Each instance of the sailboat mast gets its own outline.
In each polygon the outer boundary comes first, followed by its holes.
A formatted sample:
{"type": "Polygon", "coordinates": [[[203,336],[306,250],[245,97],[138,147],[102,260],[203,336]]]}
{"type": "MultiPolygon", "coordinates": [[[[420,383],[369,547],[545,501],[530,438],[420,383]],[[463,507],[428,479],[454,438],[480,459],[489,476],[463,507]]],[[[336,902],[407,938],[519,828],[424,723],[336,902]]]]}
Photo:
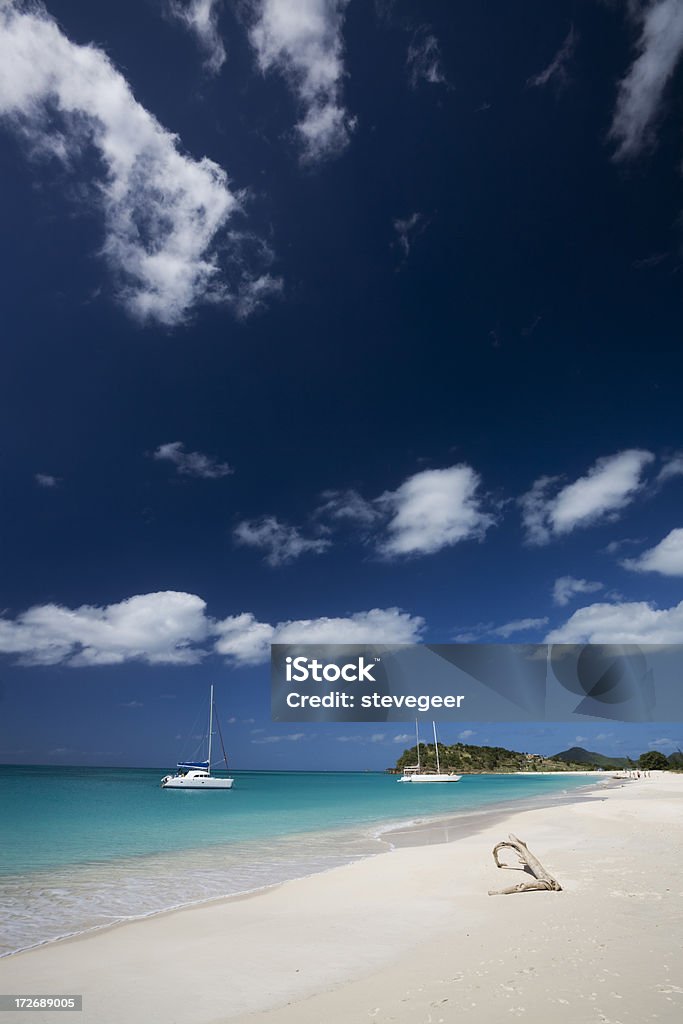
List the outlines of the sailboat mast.
{"type": "Polygon", "coordinates": [[[208,767],[209,773],[211,768],[211,758],[212,736],[213,700],[214,702],[214,687],[211,683],[210,694],[209,725],[208,746],[208,767]]]}
{"type": "Polygon", "coordinates": [[[436,729],[435,721],[433,721],[433,727],[434,737],[436,756],[437,774],[440,774],[440,767],[438,747],[438,743],[436,729]]]}
{"type": "Polygon", "coordinates": [[[416,731],[416,740],[417,758],[417,762],[418,772],[421,768],[420,751],[419,735],[418,726],[418,721],[417,717],[415,721],[416,731]]]}

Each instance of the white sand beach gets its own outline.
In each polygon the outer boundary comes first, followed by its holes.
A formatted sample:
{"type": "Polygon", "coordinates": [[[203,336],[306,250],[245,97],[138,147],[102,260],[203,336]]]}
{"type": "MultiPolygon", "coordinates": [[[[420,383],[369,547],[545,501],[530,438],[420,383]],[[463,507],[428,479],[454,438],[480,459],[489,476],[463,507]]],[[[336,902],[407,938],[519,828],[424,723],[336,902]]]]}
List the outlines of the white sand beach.
{"type": "MultiPolygon", "coordinates": [[[[683,1016],[683,775],[654,774],[610,789],[595,785],[591,800],[514,812],[453,843],[404,848],[244,898],[220,901],[124,924],[79,938],[62,941],[0,960],[1,993],[83,993],[83,1012],[59,1016],[86,1024],[168,1024],[172,1022],[200,1024],[347,1024],[378,1022],[440,1024],[461,1019],[486,1024],[519,1019],[535,1024],[633,1024],[679,1022],[683,1016]],[[487,896],[488,890],[519,882],[520,872],[497,870],[490,853],[494,844],[511,832],[521,837],[563,886],[563,891],[487,896]]],[[[54,1020],[53,1014],[32,1012],[31,1021],[54,1020]]],[[[25,1014],[8,1012],[2,1021],[25,1020],[25,1014]]]]}

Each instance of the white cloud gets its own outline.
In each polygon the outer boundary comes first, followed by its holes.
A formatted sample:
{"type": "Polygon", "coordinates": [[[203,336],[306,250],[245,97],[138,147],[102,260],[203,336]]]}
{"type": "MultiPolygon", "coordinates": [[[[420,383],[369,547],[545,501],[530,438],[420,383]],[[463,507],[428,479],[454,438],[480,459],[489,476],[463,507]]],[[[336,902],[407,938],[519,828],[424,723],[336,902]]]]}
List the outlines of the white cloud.
{"type": "MultiPolygon", "coordinates": [[[[339,617],[284,621],[274,625],[258,621],[252,613],[245,612],[216,621],[207,615],[205,602],[197,595],[171,591],[132,596],[118,603],[100,607],[85,604],[74,609],[54,604],[36,606],[12,619],[0,616],[0,654],[18,655],[21,664],[42,665],[63,664],[74,667],[119,664],[135,660],[153,664],[195,664],[208,654],[207,641],[214,640],[213,653],[223,656],[233,665],[258,665],[269,661],[271,643],[323,643],[327,644],[410,643],[418,640],[424,628],[424,620],[395,608],[373,609],[339,617]]],[[[245,724],[255,724],[255,719],[244,719],[245,724]]]]}
{"type": "Polygon", "coordinates": [[[591,581],[581,578],[577,578],[570,576],[564,576],[556,579],[553,588],[553,600],[556,605],[561,606],[566,606],[575,595],[596,592],[603,589],[603,584],[596,581],[591,581]]]}
{"type": "Polygon", "coordinates": [[[416,89],[422,80],[430,85],[446,84],[446,78],[442,68],[440,48],[438,40],[428,25],[422,25],[416,29],[408,49],[407,62],[411,86],[416,89]]]}
{"type": "Polygon", "coordinates": [[[271,643],[341,644],[350,643],[409,643],[418,641],[424,627],[424,620],[395,608],[382,609],[377,608],[343,617],[287,621],[274,625],[258,622],[251,612],[229,617],[214,625],[218,638],[215,644],[215,651],[237,665],[257,665],[268,661],[271,643]]]}
{"type": "Polygon", "coordinates": [[[458,734],[458,739],[462,741],[467,740],[476,735],[475,731],[470,729],[466,729],[458,734]]]}
{"type": "Polygon", "coordinates": [[[45,488],[55,488],[59,483],[59,479],[52,475],[40,473],[36,473],[34,479],[39,486],[45,488]]]}
{"type": "Polygon", "coordinates": [[[94,46],[72,44],[49,15],[37,7],[19,9],[12,1],[0,5],[0,118],[22,138],[34,157],[57,159],[70,170],[93,149],[99,157],[100,178],[91,192],[104,215],[105,235],[101,250],[114,275],[118,298],[135,318],[174,326],[185,319],[190,309],[199,301],[228,302],[238,315],[245,315],[267,294],[280,286],[272,277],[251,272],[246,265],[269,259],[267,247],[244,233],[226,230],[226,225],[239,211],[241,197],[230,190],[225,171],[207,157],[197,161],[181,152],[177,137],[165,129],[134,97],[129,85],[104,52],[94,46]]]}
{"type": "Polygon", "coordinates": [[[639,54],[620,84],[611,135],[618,145],[616,158],[634,157],[652,142],[654,124],[659,113],[665,89],[674,72],[683,51],[683,6],[679,0],[653,0],[645,5],[630,4],[630,9],[640,22],[641,32],[638,44],[639,54]]]}
{"type": "Polygon", "coordinates": [[[205,612],[205,602],[195,595],[170,591],[135,596],[116,604],[100,607],[85,605],[72,609],[54,604],[33,607],[13,620],[0,618],[0,652],[19,655],[22,664],[53,665],[63,663],[74,666],[112,665],[136,659],[151,664],[194,664],[204,655],[198,646],[206,639],[209,630],[205,612]]]}
{"type": "Polygon", "coordinates": [[[371,735],[370,742],[375,743],[380,743],[385,741],[386,735],[385,733],[376,733],[371,735]]]}
{"type": "Polygon", "coordinates": [[[424,219],[420,213],[416,212],[404,219],[395,219],[393,223],[394,230],[396,234],[396,243],[399,247],[405,260],[409,256],[411,247],[414,237],[422,231],[426,225],[424,219]]]}
{"type": "Polygon", "coordinates": [[[526,618],[512,621],[506,624],[497,627],[491,630],[491,634],[503,637],[505,640],[515,633],[539,629],[548,624],[548,617],[542,618],[526,618]]]}
{"type": "Polygon", "coordinates": [[[177,441],[160,445],[153,453],[153,459],[161,461],[168,461],[175,465],[179,474],[207,479],[216,479],[224,477],[234,472],[226,462],[219,462],[211,457],[199,452],[189,452],[185,451],[183,442],[177,441]]]}
{"type": "Polygon", "coordinates": [[[276,69],[285,76],[297,98],[303,115],[296,125],[304,161],[314,162],[340,152],[347,144],[353,124],[344,107],[342,97],[342,81],[344,76],[342,31],[345,9],[349,0],[287,0],[249,0],[253,21],[249,36],[262,72],[276,69]]]}
{"type": "Polygon", "coordinates": [[[575,737],[574,742],[578,744],[588,741],[588,737],[578,735],[578,736],[575,737]]]}
{"type": "Polygon", "coordinates": [[[626,568],[640,572],[656,572],[666,576],[683,576],[683,528],[672,529],[662,541],[636,558],[623,560],[622,565],[626,568]]]}
{"type": "Polygon", "coordinates": [[[656,479],[656,483],[663,483],[676,477],[683,476],[683,454],[678,453],[666,459],[656,479]]]}
{"type": "Polygon", "coordinates": [[[554,536],[566,534],[578,527],[585,527],[605,518],[614,519],[620,511],[630,503],[643,486],[641,477],[645,467],[655,459],[651,452],[631,448],[611,456],[599,458],[585,476],[557,490],[558,477],[540,477],[520,500],[528,543],[545,544],[554,536]]]}
{"type": "Polygon", "coordinates": [[[412,741],[415,738],[410,734],[399,734],[394,736],[392,742],[397,743],[404,743],[412,741]]]}
{"type": "Polygon", "coordinates": [[[240,522],[232,533],[239,544],[264,550],[266,563],[274,567],[289,563],[305,553],[320,554],[330,546],[330,541],[324,538],[307,538],[302,535],[298,528],[282,523],[275,516],[266,516],[259,520],[240,522]]]}
{"type": "Polygon", "coordinates": [[[204,55],[204,65],[207,71],[213,74],[218,73],[225,62],[226,56],[225,48],[218,27],[218,18],[221,0],[170,0],[169,9],[172,16],[182,23],[195,37],[204,55]]]}
{"type": "Polygon", "coordinates": [[[144,705],[143,703],[136,700],[132,700],[127,702],[122,702],[119,706],[131,709],[141,709],[144,705]]]}
{"type": "Polygon", "coordinates": [[[527,85],[535,87],[541,87],[553,82],[561,87],[567,84],[568,78],[568,65],[574,54],[578,39],[578,35],[572,25],[562,44],[550,63],[539,73],[527,79],[527,85]]]}
{"type": "Polygon", "coordinates": [[[683,602],[668,609],[658,609],[648,602],[622,602],[618,603],[598,603],[579,609],[561,626],[549,632],[544,641],[550,643],[648,644],[675,644],[683,642],[683,602]]]}
{"type": "Polygon", "coordinates": [[[325,502],[315,510],[315,516],[319,518],[327,518],[338,521],[346,521],[364,526],[371,526],[382,515],[372,503],[367,501],[356,491],[352,489],[342,491],[324,491],[321,496],[325,502]]]}
{"type": "Polygon", "coordinates": [[[680,741],[669,738],[663,737],[661,738],[655,739],[649,742],[648,746],[652,748],[669,748],[672,750],[676,750],[681,746],[680,741]]]}
{"type": "Polygon", "coordinates": [[[386,537],[379,550],[386,556],[429,554],[467,539],[481,538],[493,523],[493,517],[482,510],[477,494],[480,484],[479,475],[467,465],[458,465],[446,469],[428,470],[420,472],[409,478],[395,491],[385,493],[378,501],[383,508],[391,514],[386,537]]]}

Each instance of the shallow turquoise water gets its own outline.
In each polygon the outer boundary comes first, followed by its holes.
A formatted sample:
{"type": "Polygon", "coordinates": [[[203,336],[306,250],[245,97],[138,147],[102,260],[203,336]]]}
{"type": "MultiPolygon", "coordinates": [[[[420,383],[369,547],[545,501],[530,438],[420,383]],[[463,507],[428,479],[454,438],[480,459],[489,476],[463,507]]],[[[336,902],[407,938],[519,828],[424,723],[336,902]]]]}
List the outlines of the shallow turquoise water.
{"type": "Polygon", "coordinates": [[[73,932],[199,900],[241,892],[324,869],[378,852],[373,833],[391,824],[467,812],[534,797],[549,797],[587,784],[583,777],[472,775],[458,783],[432,787],[398,785],[396,777],[378,773],[304,773],[234,772],[235,787],[228,791],[201,792],[160,790],[161,770],[0,766],[0,905],[3,909],[0,953],[73,932]]]}

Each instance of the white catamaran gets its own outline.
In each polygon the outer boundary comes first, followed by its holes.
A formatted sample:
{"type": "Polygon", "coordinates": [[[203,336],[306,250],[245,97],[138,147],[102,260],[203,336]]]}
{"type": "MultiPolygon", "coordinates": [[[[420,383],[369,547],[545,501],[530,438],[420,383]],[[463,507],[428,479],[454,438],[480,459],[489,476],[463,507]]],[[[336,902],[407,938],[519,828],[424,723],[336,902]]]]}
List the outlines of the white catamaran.
{"type": "Polygon", "coordinates": [[[416,718],[416,735],[417,765],[404,767],[403,775],[396,781],[403,783],[436,783],[459,782],[462,776],[454,773],[441,773],[440,766],[437,736],[435,722],[433,722],[434,739],[436,755],[436,773],[428,770],[423,770],[421,765],[418,723],[416,718]]]}
{"type": "MultiPolygon", "coordinates": [[[[166,775],[161,781],[161,788],[223,790],[232,789],[235,779],[228,777],[211,776],[211,761],[214,705],[214,688],[211,684],[210,694],[208,736],[208,756],[206,761],[186,761],[177,763],[177,775],[166,775]]],[[[227,759],[220,729],[220,725],[217,720],[218,730],[226,768],[227,768],[227,759]]]]}

